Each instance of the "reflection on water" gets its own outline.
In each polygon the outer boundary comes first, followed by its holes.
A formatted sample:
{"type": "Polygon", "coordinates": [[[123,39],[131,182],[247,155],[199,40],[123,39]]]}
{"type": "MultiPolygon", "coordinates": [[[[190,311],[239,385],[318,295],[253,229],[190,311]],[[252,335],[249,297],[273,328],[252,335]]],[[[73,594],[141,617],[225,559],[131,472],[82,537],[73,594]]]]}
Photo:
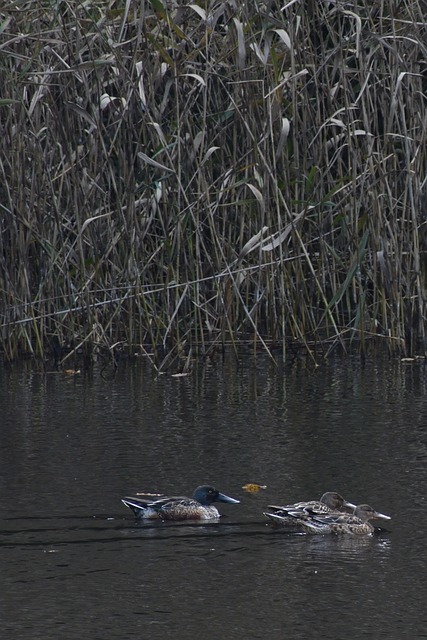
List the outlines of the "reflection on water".
{"type": "Polygon", "coordinates": [[[426,637],[424,536],[426,469],[426,372],[422,366],[385,362],[360,367],[358,361],[350,359],[326,363],[315,370],[298,365],[286,368],[261,359],[204,366],[187,378],[156,377],[146,364],[124,365],[113,380],[106,381],[95,371],[72,379],[36,371],[26,365],[0,371],[0,404],[2,411],[0,462],[1,507],[0,556],[2,579],[0,620],[7,638],[54,640],[61,638],[133,638],[138,634],[155,638],[300,638],[315,637],[341,640],[346,637],[399,639],[426,637]],[[368,502],[393,518],[388,528],[372,538],[312,536],[275,530],[267,524],[262,514],[268,504],[318,498],[325,490],[338,490],[354,503],[368,502]],[[199,523],[135,523],[129,510],[119,502],[123,495],[144,491],[191,495],[197,485],[207,482],[242,501],[237,505],[218,504],[223,517],[218,521],[199,523]],[[241,489],[249,481],[267,485],[267,490],[252,494],[241,489]]]}

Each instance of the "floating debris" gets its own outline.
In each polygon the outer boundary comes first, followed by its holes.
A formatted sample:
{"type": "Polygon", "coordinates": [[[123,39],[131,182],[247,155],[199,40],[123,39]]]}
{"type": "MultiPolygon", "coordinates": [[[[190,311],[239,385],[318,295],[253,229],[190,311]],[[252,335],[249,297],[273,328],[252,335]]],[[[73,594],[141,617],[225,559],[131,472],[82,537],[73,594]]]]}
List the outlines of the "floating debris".
{"type": "Polygon", "coordinates": [[[142,492],[138,492],[133,495],[139,496],[139,495],[144,496],[157,497],[161,497],[165,495],[161,493],[142,492]]]}
{"type": "Polygon", "coordinates": [[[248,492],[258,492],[258,491],[267,489],[267,485],[262,485],[254,483],[249,483],[242,486],[242,489],[248,492]]]}

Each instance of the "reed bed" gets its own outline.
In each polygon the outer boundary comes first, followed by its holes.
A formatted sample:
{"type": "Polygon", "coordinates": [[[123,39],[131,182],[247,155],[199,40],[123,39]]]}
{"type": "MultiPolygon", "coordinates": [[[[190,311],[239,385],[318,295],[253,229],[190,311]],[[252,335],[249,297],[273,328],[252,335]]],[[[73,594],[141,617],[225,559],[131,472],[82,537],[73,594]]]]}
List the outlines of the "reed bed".
{"type": "Polygon", "coordinates": [[[0,10],[0,126],[1,130],[0,181],[0,300],[1,350],[10,361],[24,354],[55,358],[63,364],[78,353],[94,358],[95,354],[148,353],[163,368],[177,359],[185,370],[192,358],[231,345],[237,352],[243,343],[271,354],[277,347],[285,358],[298,347],[314,357],[354,345],[364,354],[370,344],[383,344],[395,354],[425,354],[425,284],[426,262],[425,203],[427,166],[426,71],[426,23],[424,2],[406,0],[398,3],[326,1],[246,2],[125,2],[12,1],[0,10]]]}

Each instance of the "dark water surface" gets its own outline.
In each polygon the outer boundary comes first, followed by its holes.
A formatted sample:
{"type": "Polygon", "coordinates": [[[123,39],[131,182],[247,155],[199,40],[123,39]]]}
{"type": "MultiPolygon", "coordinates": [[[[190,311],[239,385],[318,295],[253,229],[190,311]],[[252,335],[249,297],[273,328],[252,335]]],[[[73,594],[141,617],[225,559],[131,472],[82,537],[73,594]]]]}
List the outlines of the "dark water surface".
{"type": "Polygon", "coordinates": [[[375,362],[362,367],[357,359],[330,361],[315,369],[298,365],[278,368],[263,358],[198,367],[190,377],[156,376],[147,363],[126,364],[108,381],[97,370],[71,378],[59,373],[44,373],[25,364],[0,371],[0,576],[0,636],[9,639],[186,639],[326,638],[332,640],[367,638],[396,640],[427,637],[426,531],[427,447],[427,371],[423,363],[375,362]],[[324,490],[338,490],[352,502],[367,502],[393,517],[388,530],[371,539],[316,537],[272,531],[265,523],[261,512],[267,504],[320,497],[324,490]],[[187,495],[200,483],[209,483],[242,501],[241,505],[219,505],[224,517],[218,522],[202,524],[134,524],[131,512],[120,503],[121,496],[137,491],[168,492],[187,495]],[[267,484],[267,491],[249,495],[240,488],[248,482],[267,484]]]}

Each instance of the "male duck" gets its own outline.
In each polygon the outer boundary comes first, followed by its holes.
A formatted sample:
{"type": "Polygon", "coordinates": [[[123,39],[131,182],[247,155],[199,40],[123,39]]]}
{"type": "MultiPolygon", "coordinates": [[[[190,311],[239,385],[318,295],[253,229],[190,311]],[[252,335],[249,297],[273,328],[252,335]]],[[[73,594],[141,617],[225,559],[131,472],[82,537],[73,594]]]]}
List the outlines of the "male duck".
{"type": "Polygon", "coordinates": [[[378,512],[368,505],[364,504],[356,507],[353,514],[344,514],[338,512],[320,515],[312,514],[297,510],[293,510],[286,511],[281,515],[274,513],[266,513],[265,515],[274,521],[280,521],[284,518],[294,520],[301,530],[310,534],[349,534],[359,536],[373,535],[375,529],[373,525],[368,521],[377,518],[391,520],[389,516],[378,512]]]}
{"type": "Polygon", "coordinates": [[[134,497],[126,497],[121,501],[134,512],[136,518],[141,518],[180,521],[187,520],[206,520],[219,518],[220,514],[218,510],[213,504],[215,502],[221,502],[235,504],[239,503],[240,501],[221,493],[210,485],[203,485],[196,488],[193,494],[192,498],[186,497],[170,497],[166,496],[156,500],[134,497]]]}
{"type": "Polygon", "coordinates": [[[296,512],[300,512],[301,516],[307,515],[325,515],[331,513],[343,511],[349,513],[355,509],[356,505],[347,501],[337,492],[325,492],[319,500],[300,502],[284,506],[268,505],[268,512],[263,513],[277,524],[288,525],[294,522],[288,514],[289,511],[296,512]]]}

